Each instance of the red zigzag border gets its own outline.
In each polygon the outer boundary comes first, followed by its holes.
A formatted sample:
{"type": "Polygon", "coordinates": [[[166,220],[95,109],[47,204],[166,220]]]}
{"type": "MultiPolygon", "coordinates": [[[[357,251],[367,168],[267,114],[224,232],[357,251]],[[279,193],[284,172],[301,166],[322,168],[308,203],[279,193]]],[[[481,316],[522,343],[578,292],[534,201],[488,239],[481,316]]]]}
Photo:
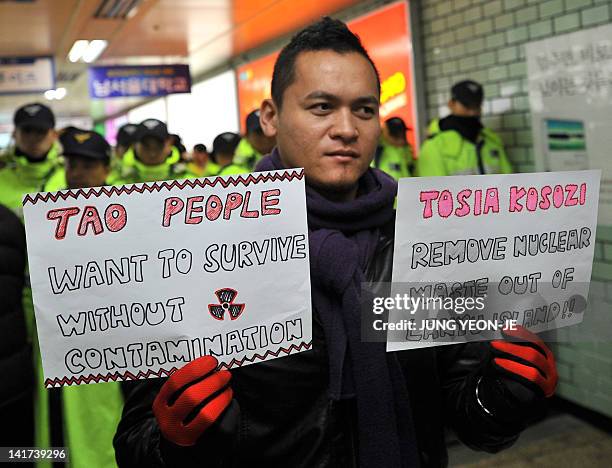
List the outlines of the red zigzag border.
{"type": "MultiPolygon", "coordinates": [[[[139,380],[143,378],[158,377],[167,377],[177,370],[177,366],[170,369],[164,369],[162,368],[157,371],[148,371],[144,372],[140,371],[134,375],[130,370],[123,373],[118,372],[103,374],[91,374],[78,377],[71,377],[65,376],[61,378],[57,377],[52,379],[48,378],[45,381],[45,387],[48,388],[67,385],[73,385],[85,383],[94,383],[114,381],[139,380]]],[[[271,356],[277,357],[282,353],[289,355],[292,351],[296,352],[311,349],[312,345],[312,342],[302,342],[298,345],[293,344],[287,348],[280,348],[275,351],[267,351],[262,355],[256,353],[251,356],[246,356],[239,360],[233,359],[229,363],[220,365],[219,370],[240,367],[247,362],[253,363],[257,361],[262,361],[271,356]]]]}
{"type": "Polygon", "coordinates": [[[196,188],[214,187],[219,184],[224,188],[241,185],[246,186],[264,182],[301,180],[304,176],[303,168],[298,170],[290,170],[280,173],[260,173],[256,175],[250,174],[246,177],[241,175],[222,177],[177,180],[173,181],[149,182],[121,186],[99,187],[84,189],[74,189],[69,191],[38,193],[33,196],[29,194],[25,195],[22,202],[24,207],[27,203],[35,204],[39,201],[43,202],[63,200],[70,198],[76,199],[82,196],[84,198],[107,196],[126,194],[132,193],[159,192],[163,189],[169,190],[173,188],[185,189],[185,187],[196,188]]]}

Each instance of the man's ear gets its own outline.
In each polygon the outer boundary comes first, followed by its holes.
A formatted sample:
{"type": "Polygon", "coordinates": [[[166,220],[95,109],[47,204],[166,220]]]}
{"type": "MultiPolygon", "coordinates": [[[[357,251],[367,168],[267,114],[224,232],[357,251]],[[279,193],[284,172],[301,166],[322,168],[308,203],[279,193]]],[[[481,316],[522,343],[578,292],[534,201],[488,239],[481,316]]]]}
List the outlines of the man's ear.
{"type": "Polygon", "coordinates": [[[460,113],[461,109],[461,105],[462,106],[460,102],[452,98],[448,100],[448,107],[451,113],[451,114],[460,113]]]}
{"type": "Polygon", "coordinates": [[[278,110],[276,105],[272,99],[265,99],[262,103],[260,109],[260,121],[264,134],[268,137],[276,137],[278,128],[278,110]]]}

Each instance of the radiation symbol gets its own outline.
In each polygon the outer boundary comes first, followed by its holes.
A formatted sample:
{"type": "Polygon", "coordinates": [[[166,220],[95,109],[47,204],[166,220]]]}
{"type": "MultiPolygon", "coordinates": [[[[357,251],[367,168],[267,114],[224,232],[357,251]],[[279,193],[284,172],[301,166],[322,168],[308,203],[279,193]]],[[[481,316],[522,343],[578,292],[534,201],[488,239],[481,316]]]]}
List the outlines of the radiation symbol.
{"type": "Polygon", "coordinates": [[[231,288],[223,288],[215,291],[215,294],[219,300],[219,304],[208,304],[208,310],[212,317],[217,320],[224,320],[225,313],[228,312],[231,320],[236,320],[242,313],[245,307],[245,304],[234,304],[234,301],[238,294],[238,292],[231,288]]]}

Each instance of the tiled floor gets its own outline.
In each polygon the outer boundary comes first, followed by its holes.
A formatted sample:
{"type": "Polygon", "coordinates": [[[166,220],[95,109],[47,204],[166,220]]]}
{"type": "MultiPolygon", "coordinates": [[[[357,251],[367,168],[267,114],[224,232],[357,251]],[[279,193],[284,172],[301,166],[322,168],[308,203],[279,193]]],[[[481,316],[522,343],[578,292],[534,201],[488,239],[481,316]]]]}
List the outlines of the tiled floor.
{"type": "Polygon", "coordinates": [[[602,431],[568,414],[557,414],[531,427],[524,432],[514,446],[500,453],[493,455],[473,451],[458,443],[452,444],[449,449],[450,466],[464,468],[488,467],[503,468],[608,468],[612,467],[612,435],[602,431]]]}

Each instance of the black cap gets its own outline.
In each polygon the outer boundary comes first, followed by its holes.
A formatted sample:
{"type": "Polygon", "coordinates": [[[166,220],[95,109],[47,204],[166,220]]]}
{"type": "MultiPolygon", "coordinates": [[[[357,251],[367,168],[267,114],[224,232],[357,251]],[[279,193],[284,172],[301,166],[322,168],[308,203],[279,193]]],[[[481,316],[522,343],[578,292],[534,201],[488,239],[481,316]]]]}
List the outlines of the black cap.
{"type": "Polygon", "coordinates": [[[146,137],[153,137],[163,142],[169,137],[169,135],[166,124],[160,120],[154,119],[147,119],[139,124],[137,134],[136,141],[142,141],[146,137]]]}
{"type": "Polygon", "coordinates": [[[137,133],[139,125],[128,123],[120,127],[117,134],[117,144],[122,146],[127,147],[131,146],[136,140],[137,133]]]}
{"type": "Polygon", "coordinates": [[[15,112],[14,119],[14,123],[15,127],[29,127],[38,128],[44,130],[49,130],[55,128],[55,117],[51,109],[43,104],[37,103],[31,103],[21,107],[15,112]]]}
{"type": "Polygon", "coordinates": [[[199,143],[195,145],[194,146],[193,150],[199,152],[207,152],[207,146],[201,143],[199,143]]]}
{"type": "Polygon", "coordinates": [[[246,118],[246,133],[257,132],[262,132],[262,128],[260,122],[260,111],[261,110],[257,109],[248,114],[246,118]]]}
{"type": "Polygon", "coordinates": [[[225,154],[234,154],[235,150],[239,143],[241,139],[240,135],[230,132],[225,132],[220,134],[214,139],[213,144],[213,155],[216,155],[220,153],[225,154]]]}
{"type": "Polygon", "coordinates": [[[406,124],[402,118],[398,117],[393,117],[386,120],[385,123],[390,135],[397,137],[404,136],[408,128],[406,124]]]}
{"type": "Polygon", "coordinates": [[[472,80],[464,80],[453,85],[451,89],[451,98],[458,101],[466,107],[469,108],[481,108],[484,98],[484,93],[482,85],[472,80]]]}
{"type": "Polygon", "coordinates": [[[111,148],[107,141],[101,135],[94,131],[81,129],[74,127],[70,127],[63,132],[59,137],[63,150],[64,157],[80,157],[107,162],[111,160],[111,148]]]}

